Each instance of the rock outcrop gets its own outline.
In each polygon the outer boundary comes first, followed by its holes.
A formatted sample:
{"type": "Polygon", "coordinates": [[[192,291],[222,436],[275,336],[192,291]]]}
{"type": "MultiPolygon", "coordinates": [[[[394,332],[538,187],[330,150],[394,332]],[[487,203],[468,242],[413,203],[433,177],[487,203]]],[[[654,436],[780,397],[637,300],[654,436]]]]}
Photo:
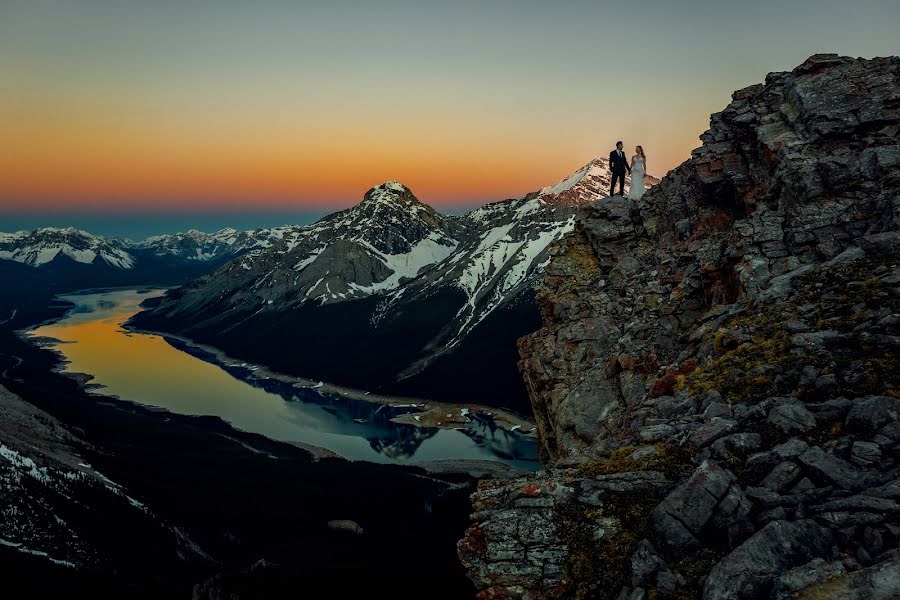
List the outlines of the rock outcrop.
{"type": "Polygon", "coordinates": [[[590,597],[632,599],[655,597],[752,598],[897,597],[900,526],[900,366],[896,355],[900,340],[900,58],[856,59],[817,54],[792,71],[769,74],[765,83],[738,90],[725,110],[712,116],[702,147],[638,201],[615,196],[581,210],[574,232],[554,246],[538,296],[544,326],[519,342],[520,364],[538,424],[544,470],[526,478],[481,484],[473,499],[472,525],[459,545],[460,556],[484,598],[590,597]]]}

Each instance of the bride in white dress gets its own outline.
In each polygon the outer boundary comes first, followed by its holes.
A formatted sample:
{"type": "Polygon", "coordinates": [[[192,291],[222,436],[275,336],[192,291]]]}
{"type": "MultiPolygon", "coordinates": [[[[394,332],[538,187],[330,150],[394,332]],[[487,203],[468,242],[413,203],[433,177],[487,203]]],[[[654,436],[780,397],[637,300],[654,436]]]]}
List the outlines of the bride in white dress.
{"type": "Polygon", "coordinates": [[[645,193],[645,188],[646,158],[642,146],[638,145],[635,150],[636,154],[633,156],[632,161],[631,184],[628,196],[631,199],[638,199],[645,193]]]}

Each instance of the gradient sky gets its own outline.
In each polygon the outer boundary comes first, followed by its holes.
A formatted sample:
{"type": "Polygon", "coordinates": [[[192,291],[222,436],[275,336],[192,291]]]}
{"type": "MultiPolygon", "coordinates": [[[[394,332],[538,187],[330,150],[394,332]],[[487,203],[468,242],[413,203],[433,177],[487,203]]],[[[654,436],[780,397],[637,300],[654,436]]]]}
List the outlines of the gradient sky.
{"type": "Polygon", "coordinates": [[[809,1],[566,1],[357,1],[0,0],[0,216],[21,213],[312,210],[339,208],[357,202],[368,188],[390,178],[406,182],[422,200],[444,208],[518,196],[560,179],[597,155],[607,153],[617,139],[645,145],[650,172],[660,175],[688,157],[708,123],[709,114],[725,107],[733,90],[762,80],[767,72],[792,68],[821,50],[866,57],[900,54],[900,4],[897,0],[809,1]]]}

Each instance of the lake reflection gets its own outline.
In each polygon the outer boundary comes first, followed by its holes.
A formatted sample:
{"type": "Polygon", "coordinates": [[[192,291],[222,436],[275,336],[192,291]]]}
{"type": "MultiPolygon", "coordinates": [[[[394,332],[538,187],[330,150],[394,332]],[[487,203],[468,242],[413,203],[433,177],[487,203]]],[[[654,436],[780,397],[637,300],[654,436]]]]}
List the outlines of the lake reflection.
{"type": "Polygon", "coordinates": [[[497,428],[491,420],[475,417],[465,430],[432,429],[394,423],[390,419],[406,410],[294,388],[286,383],[268,379],[253,379],[246,367],[235,365],[222,367],[206,360],[202,352],[158,336],[128,332],[120,326],[139,310],[141,301],[162,294],[164,290],[136,290],[130,289],[66,295],[61,298],[76,305],[63,319],[32,331],[33,335],[55,338],[63,342],[54,346],[70,362],[67,371],[91,374],[104,393],[182,414],[219,416],[239,429],[286,441],[301,442],[329,449],[347,458],[380,462],[410,462],[441,459],[479,459],[501,461],[532,470],[538,466],[534,439],[497,428]]]}

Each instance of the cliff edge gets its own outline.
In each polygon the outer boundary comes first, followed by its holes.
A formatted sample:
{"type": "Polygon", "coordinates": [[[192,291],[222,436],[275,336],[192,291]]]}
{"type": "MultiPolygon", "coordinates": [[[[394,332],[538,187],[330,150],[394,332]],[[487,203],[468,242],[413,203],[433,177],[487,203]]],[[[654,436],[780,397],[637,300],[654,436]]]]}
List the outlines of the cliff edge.
{"type": "Polygon", "coordinates": [[[520,366],[538,422],[544,470],[516,481],[483,482],[473,497],[472,525],[458,547],[461,559],[484,598],[594,597],[603,598],[888,598],[900,596],[900,388],[897,350],[900,345],[900,57],[867,60],[817,54],[792,71],[768,74],[765,83],[738,90],[725,110],[713,115],[701,147],[638,201],[614,196],[581,211],[574,232],[554,247],[538,297],[544,327],[519,341],[520,366]]]}

